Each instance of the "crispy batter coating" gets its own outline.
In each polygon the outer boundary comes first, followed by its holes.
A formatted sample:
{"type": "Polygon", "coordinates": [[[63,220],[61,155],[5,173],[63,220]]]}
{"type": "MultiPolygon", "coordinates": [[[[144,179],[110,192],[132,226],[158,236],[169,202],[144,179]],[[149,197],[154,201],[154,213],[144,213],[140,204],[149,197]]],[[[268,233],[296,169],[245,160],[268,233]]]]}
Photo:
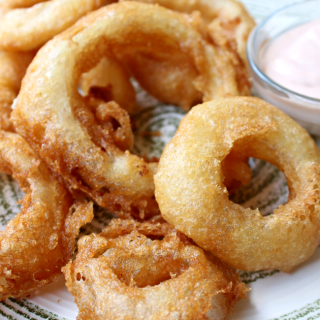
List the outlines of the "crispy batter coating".
{"type": "Polygon", "coordinates": [[[114,2],[113,0],[53,0],[49,1],[37,0],[5,0],[0,2],[0,49],[18,51],[29,51],[40,47],[49,40],[75,23],[79,19],[88,13],[99,8],[104,5],[114,2]]]}
{"type": "Polygon", "coordinates": [[[0,301],[10,297],[20,298],[30,295],[48,283],[55,281],[61,273],[61,268],[69,261],[74,250],[75,239],[81,226],[93,218],[92,203],[74,201],[64,186],[63,182],[53,176],[43,163],[33,152],[22,138],[16,134],[0,131],[0,170],[13,176],[18,182],[25,195],[21,202],[22,207],[21,212],[10,221],[4,231],[0,232],[0,301]]]}
{"type": "Polygon", "coordinates": [[[205,103],[193,108],[182,121],[175,136],[166,147],[161,157],[158,171],[155,177],[156,196],[163,218],[190,237],[203,248],[210,251],[224,261],[236,268],[251,271],[276,268],[288,273],[296,266],[309,258],[320,243],[320,152],[309,134],[288,116],[273,106],[257,98],[248,98],[238,97],[205,103]],[[243,157],[253,157],[267,161],[279,168],[286,176],[290,194],[287,203],[276,209],[272,215],[263,217],[257,209],[244,208],[230,201],[224,182],[222,163],[230,153],[243,157]]]}
{"type": "Polygon", "coordinates": [[[205,252],[200,248],[191,244],[185,236],[168,224],[152,223],[138,223],[132,220],[113,220],[110,225],[99,235],[94,234],[81,238],[78,243],[79,251],[75,260],[67,265],[63,270],[66,277],[68,290],[72,293],[79,308],[78,320],[85,319],[144,319],[179,319],[183,320],[204,319],[225,319],[226,315],[231,312],[234,304],[241,298],[245,299],[247,290],[235,270],[220,261],[210,254],[205,252]]]}
{"type": "Polygon", "coordinates": [[[127,57],[137,53],[153,54],[157,57],[188,60],[198,71],[196,86],[203,94],[205,100],[225,95],[229,87],[226,75],[219,72],[221,65],[217,66],[215,60],[216,50],[205,35],[206,26],[200,33],[199,20],[158,6],[129,2],[108,6],[96,11],[79,21],[75,25],[46,44],[38,53],[27,72],[12,118],[16,129],[54,172],[63,176],[69,186],[76,190],[80,190],[95,200],[99,204],[123,217],[131,215],[141,219],[160,214],[154,196],[153,176],[157,169],[157,163],[149,163],[127,151],[123,152],[116,144],[111,134],[97,120],[98,115],[93,113],[87,103],[76,90],[81,74],[91,69],[108,53],[113,52],[118,60],[125,62],[127,57]]]}
{"type": "Polygon", "coordinates": [[[9,121],[12,109],[11,107],[14,100],[18,94],[21,84],[22,79],[25,74],[27,68],[34,56],[34,53],[17,53],[5,51],[0,51],[0,129],[7,131],[14,131],[13,124],[9,121]]]}
{"type": "Polygon", "coordinates": [[[84,96],[91,96],[106,102],[113,101],[117,102],[121,108],[125,110],[130,114],[132,113],[135,107],[136,101],[135,91],[130,81],[130,74],[122,64],[113,57],[104,57],[95,67],[88,72],[81,75],[80,82],[79,84],[84,96]]]}
{"type": "Polygon", "coordinates": [[[221,28],[219,38],[222,34],[224,39],[220,41],[235,42],[236,44],[236,50],[244,62],[247,63],[246,46],[247,39],[251,31],[256,24],[241,2],[233,0],[152,0],[119,0],[122,1],[136,1],[155,4],[156,3],[169,9],[185,13],[191,13],[195,11],[198,11],[214,33],[214,39],[217,35],[215,32],[216,28],[221,28]]]}
{"type": "MultiPolygon", "coordinates": [[[[159,239],[172,232],[177,231],[173,226],[169,224],[164,221],[161,223],[154,221],[149,220],[148,222],[142,222],[142,223],[132,219],[124,219],[126,220],[118,219],[113,219],[110,223],[99,235],[107,239],[113,239],[129,234],[135,230],[142,234],[146,236],[157,238],[158,237],[159,239]]],[[[178,235],[183,238],[182,234],[178,235]]]]}
{"type": "MultiPolygon", "coordinates": [[[[90,94],[86,99],[85,99],[90,110],[95,116],[96,124],[100,127],[101,131],[105,132],[105,137],[102,137],[106,140],[109,138],[110,141],[114,141],[115,145],[124,151],[133,149],[134,138],[129,115],[127,111],[122,108],[114,101],[104,102],[104,100],[98,99],[90,94]]],[[[87,124],[88,130],[93,136],[95,133],[96,127],[94,123],[90,129],[88,121],[87,124]]]]}
{"type": "MultiPolygon", "coordinates": [[[[166,103],[179,105],[183,110],[188,111],[193,106],[208,98],[203,96],[203,90],[198,87],[197,80],[199,71],[190,58],[184,54],[177,54],[173,55],[159,54],[159,49],[154,52],[134,52],[134,54],[126,54],[124,59],[128,68],[132,74],[138,81],[143,88],[159,100],[166,103]]],[[[215,92],[215,97],[234,96],[250,96],[250,89],[249,76],[246,67],[237,52],[237,46],[234,40],[228,40],[227,35],[231,34],[230,27],[221,27],[221,24],[210,25],[209,30],[198,12],[193,12],[189,19],[190,24],[208,41],[214,46],[215,50],[214,62],[221,80],[219,92],[215,92]]],[[[107,85],[113,89],[116,87],[111,82],[119,86],[123,98],[121,99],[114,94],[115,100],[126,108],[126,100],[132,105],[132,91],[122,70],[118,68],[116,61],[109,61],[111,62],[102,61],[84,77],[90,80],[85,83],[87,88],[90,81],[95,83],[100,87],[107,85]],[[118,73],[117,84],[112,76],[118,73]]]]}

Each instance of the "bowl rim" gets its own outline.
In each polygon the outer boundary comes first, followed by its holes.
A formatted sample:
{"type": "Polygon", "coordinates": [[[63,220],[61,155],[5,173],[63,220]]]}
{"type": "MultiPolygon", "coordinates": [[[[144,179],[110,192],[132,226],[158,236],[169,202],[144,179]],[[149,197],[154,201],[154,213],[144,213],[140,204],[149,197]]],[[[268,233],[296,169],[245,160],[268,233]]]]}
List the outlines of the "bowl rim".
{"type": "MultiPolygon", "coordinates": [[[[320,104],[320,99],[312,97],[299,93],[288,88],[283,86],[272,79],[264,72],[261,69],[255,62],[253,56],[252,58],[251,51],[253,55],[257,54],[253,48],[253,45],[256,41],[259,32],[265,25],[267,23],[275,16],[281,12],[298,5],[305,4],[308,2],[319,2],[320,5],[320,0],[301,0],[296,2],[286,5],[280,8],[273,12],[264,19],[254,28],[249,36],[246,49],[247,53],[247,57],[249,65],[253,71],[258,77],[269,85],[280,91],[284,91],[303,99],[312,102],[316,104],[320,104]]],[[[312,19],[311,22],[317,19],[312,19]]]]}

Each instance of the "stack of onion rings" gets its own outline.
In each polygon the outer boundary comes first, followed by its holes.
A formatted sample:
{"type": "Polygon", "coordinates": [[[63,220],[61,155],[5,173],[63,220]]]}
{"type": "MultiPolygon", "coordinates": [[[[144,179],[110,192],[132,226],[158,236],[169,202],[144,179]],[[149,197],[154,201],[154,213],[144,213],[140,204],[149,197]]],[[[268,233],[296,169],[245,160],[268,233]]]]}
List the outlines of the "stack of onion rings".
{"type": "Polygon", "coordinates": [[[320,243],[320,152],[312,139],[304,129],[289,117],[273,106],[257,98],[238,97],[213,101],[194,107],[182,121],[175,136],[166,147],[161,157],[158,171],[155,177],[156,195],[163,217],[176,228],[190,237],[203,248],[210,251],[224,261],[236,268],[251,271],[267,269],[277,269],[288,272],[311,256],[320,243]],[[239,154],[239,158],[249,156],[268,161],[283,171],[287,179],[290,194],[287,203],[275,210],[273,214],[263,218],[258,209],[246,209],[230,201],[224,183],[222,163],[229,153],[239,154]]]}
{"type": "Polygon", "coordinates": [[[21,202],[22,207],[21,212],[10,221],[4,231],[0,232],[0,300],[12,297],[20,298],[30,295],[48,283],[55,281],[61,273],[61,269],[69,260],[74,251],[75,239],[81,226],[93,219],[92,204],[73,200],[71,196],[64,186],[63,182],[53,176],[43,163],[33,152],[22,138],[16,134],[0,131],[0,170],[13,176],[18,181],[21,188],[26,194],[21,202]]]}
{"type": "MultiPolygon", "coordinates": [[[[113,319],[118,316],[122,306],[118,299],[125,299],[125,316],[145,319],[148,312],[150,319],[174,319],[178,316],[190,320],[196,318],[224,319],[239,299],[245,299],[247,290],[235,270],[195,245],[185,236],[168,224],[164,223],[155,200],[153,177],[157,169],[157,163],[151,163],[129,153],[133,146],[133,136],[129,116],[135,109],[135,93],[129,77],[134,75],[140,84],[158,99],[179,105],[187,111],[197,102],[228,96],[249,94],[248,77],[235,65],[227,47],[212,39],[211,32],[198,13],[190,15],[174,12],[158,6],[139,3],[125,3],[109,6],[89,15],[61,34],[57,35],[87,13],[115,0],[3,0],[0,4],[0,50],[0,63],[4,61],[0,70],[0,113],[4,114],[0,128],[20,132],[44,161],[37,157],[22,138],[15,134],[0,131],[0,169],[16,178],[26,194],[22,201],[22,210],[0,234],[0,301],[9,297],[21,298],[32,294],[45,285],[56,280],[74,251],[75,239],[81,226],[93,218],[92,204],[82,199],[88,196],[122,217],[133,216],[141,220],[151,218],[147,224],[131,220],[114,222],[99,235],[84,236],[79,244],[79,255],[64,268],[69,290],[74,294],[80,310],[79,318],[87,319],[95,317],[113,319]],[[40,49],[28,70],[13,113],[14,129],[9,121],[10,108],[20,88],[21,80],[34,54],[29,50],[38,49],[49,40],[46,45],[40,49]],[[87,292],[92,293],[83,305],[81,300],[87,292]],[[116,286],[111,291],[108,286],[112,281],[116,286]],[[77,199],[72,198],[64,183],[77,199]],[[154,294],[160,294],[162,305],[154,294]],[[140,297],[132,300],[132,294],[140,297]],[[112,311],[106,313],[106,307],[112,311]]],[[[245,169],[239,174],[236,168],[248,159],[231,156],[225,163],[230,188],[238,181],[245,182],[245,169]]]]}
{"type": "Polygon", "coordinates": [[[68,289],[72,293],[79,308],[78,319],[191,319],[224,319],[227,314],[231,312],[235,302],[246,297],[246,289],[235,270],[220,261],[200,248],[193,245],[181,234],[167,224],[138,223],[129,220],[125,221],[118,220],[113,222],[99,235],[91,235],[81,238],[78,243],[79,251],[75,260],[63,268],[68,289]]]}
{"type": "Polygon", "coordinates": [[[58,277],[63,266],[68,288],[79,306],[79,319],[224,319],[238,300],[246,297],[246,289],[233,267],[250,271],[275,268],[288,272],[309,257],[320,243],[320,153],[306,132],[275,108],[255,98],[218,99],[194,108],[182,122],[176,136],[165,149],[156,178],[156,196],[164,217],[177,228],[163,222],[154,194],[153,178],[158,166],[128,152],[133,146],[133,136],[129,115],[135,112],[135,93],[129,77],[134,76],[141,86],[161,101],[178,105],[187,111],[197,102],[239,95],[248,95],[250,89],[246,67],[245,42],[254,23],[241,4],[234,0],[155,0],[123,1],[92,13],[61,34],[57,35],[87,13],[115,0],[2,0],[0,4],[0,49],[0,59],[0,125],[2,129],[13,130],[8,119],[11,105],[20,88],[21,80],[33,55],[29,50],[40,47],[54,36],[38,53],[27,72],[12,117],[16,129],[45,162],[41,161],[18,135],[0,131],[0,169],[16,178],[26,195],[22,201],[22,210],[0,234],[0,300],[13,296],[19,298],[29,295],[58,277]],[[247,162],[250,156],[261,158],[274,164],[287,175],[290,194],[288,203],[267,217],[262,217],[258,210],[245,209],[229,201],[228,197],[239,185],[249,183],[251,175],[247,162]],[[92,219],[92,206],[82,199],[87,196],[124,218],[150,219],[148,223],[140,223],[131,219],[114,221],[98,235],[93,234],[82,238],[79,243],[79,253],[74,261],[70,261],[79,227],[92,219]],[[74,200],[63,183],[79,199],[74,200]],[[203,248],[198,248],[190,238],[203,248]]]}
{"type": "Polygon", "coordinates": [[[218,66],[215,60],[217,52],[199,21],[158,6],[139,3],[126,2],[108,6],[92,13],[45,45],[38,53],[27,72],[12,118],[16,129],[54,172],[63,176],[67,183],[75,190],[80,190],[89,196],[102,206],[106,207],[120,216],[126,217],[130,214],[139,218],[149,217],[159,213],[154,197],[154,189],[153,176],[157,168],[157,163],[148,163],[142,159],[118,148],[110,135],[96,120],[97,114],[92,113],[82,97],[77,93],[77,87],[80,76],[98,63],[103,56],[112,52],[118,60],[126,62],[136,53],[175,62],[180,61],[187,62],[197,70],[198,74],[194,82],[198,90],[202,92],[204,100],[226,95],[230,87],[230,78],[220,70],[224,61],[219,60],[218,66]]]}

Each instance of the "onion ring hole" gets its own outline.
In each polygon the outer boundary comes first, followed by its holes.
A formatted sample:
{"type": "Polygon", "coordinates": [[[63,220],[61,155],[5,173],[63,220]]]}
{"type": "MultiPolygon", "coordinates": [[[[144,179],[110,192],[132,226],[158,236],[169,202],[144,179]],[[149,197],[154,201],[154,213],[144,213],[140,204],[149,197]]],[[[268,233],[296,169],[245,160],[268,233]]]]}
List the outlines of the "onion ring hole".
{"type": "Polygon", "coordinates": [[[82,192],[102,206],[113,212],[119,217],[126,218],[133,214],[132,205],[139,209],[139,219],[146,219],[159,214],[159,209],[154,198],[154,182],[153,178],[158,166],[157,162],[148,162],[132,153],[134,139],[129,115],[134,111],[136,95],[130,80],[131,73],[142,86],[155,97],[164,102],[180,105],[182,109],[189,110],[195,102],[242,94],[249,94],[249,85],[246,77],[244,87],[238,80],[237,73],[238,67],[234,66],[231,56],[225,54],[228,50],[215,44],[204,23],[199,15],[186,16],[159,6],[133,2],[124,2],[107,6],[78,21],[75,25],[57,36],[38,51],[37,56],[29,67],[13,112],[11,118],[18,132],[29,142],[51,170],[63,177],[71,192],[76,193],[82,192]],[[59,86],[67,88],[57,101],[54,91],[59,86]],[[146,61],[149,67],[139,68],[140,64],[146,61]],[[186,101],[186,94],[183,88],[190,92],[190,96],[186,101]],[[96,71],[101,62],[103,72],[96,71]],[[61,108],[61,100],[65,101],[65,108],[61,108]],[[102,193],[102,188],[107,188],[110,192],[102,193]],[[31,82],[38,85],[29,89],[31,82]],[[37,98],[40,93],[41,99],[32,98],[33,93],[37,98]],[[101,88],[106,88],[111,92],[103,92],[101,88]],[[76,91],[79,86],[83,96],[76,91]],[[164,68],[165,74],[158,74],[164,68]],[[148,81],[151,77],[157,83],[148,81]],[[31,105],[27,101],[37,101],[31,105]],[[30,118],[29,111],[35,116],[30,118]],[[47,79],[44,83],[39,79],[47,79]],[[178,79],[179,87],[175,86],[178,79]],[[55,69],[54,73],[47,71],[55,69]],[[138,73],[143,69],[145,73],[138,73]],[[27,140],[32,137],[32,142],[27,140]]]}
{"type": "Polygon", "coordinates": [[[319,189],[320,173],[320,154],[318,148],[308,133],[289,117],[273,106],[257,98],[249,97],[238,97],[211,101],[194,107],[182,120],[175,136],[165,148],[160,160],[158,170],[155,176],[155,193],[162,215],[166,221],[195,241],[198,245],[214,254],[223,261],[238,269],[249,271],[255,271],[267,269],[278,269],[284,272],[291,272],[295,266],[309,258],[319,245],[320,205],[319,189]],[[230,201],[228,189],[233,179],[246,184],[251,181],[251,172],[248,166],[248,160],[251,156],[276,166],[285,175],[289,193],[287,203],[274,210],[272,215],[263,216],[258,209],[247,208],[230,201]]]}
{"type": "Polygon", "coordinates": [[[267,216],[273,214],[273,210],[277,209],[281,205],[283,205],[288,202],[288,196],[289,192],[286,177],[277,167],[270,163],[256,158],[250,157],[248,162],[248,166],[251,172],[251,178],[248,184],[243,184],[239,181],[235,180],[232,186],[233,190],[228,188],[229,194],[229,200],[246,208],[251,208],[252,210],[259,209],[262,216],[267,216]]]}

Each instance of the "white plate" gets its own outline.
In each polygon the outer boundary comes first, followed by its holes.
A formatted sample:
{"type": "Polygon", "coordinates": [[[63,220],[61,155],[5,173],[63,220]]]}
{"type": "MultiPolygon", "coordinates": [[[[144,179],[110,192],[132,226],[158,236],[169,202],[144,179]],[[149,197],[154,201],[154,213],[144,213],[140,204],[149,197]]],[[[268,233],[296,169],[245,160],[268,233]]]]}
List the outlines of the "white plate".
{"type": "MultiPolygon", "coordinates": [[[[228,316],[228,320],[253,319],[320,319],[320,247],[314,255],[291,274],[284,274],[276,270],[272,270],[257,272],[240,272],[242,279],[252,290],[248,295],[248,299],[236,304],[233,315],[228,316]]],[[[140,109],[135,118],[138,129],[135,133],[135,153],[146,154],[150,157],[155,156],[159,157],[164,146],[171,138],[184,114],[179,108],[163,105],[137,88],[140,109]],[[146,136],[139,133],[161,131],[161,136],[146,136]]],[[[67,290],[64,284],[64,277],[62,276],[57,283],[48,285],[29,298],[20,300],[10,298],[0,303],[0,319],[46,319],[50,320],[61,319],[76,319],[78,310],[71,295],[67,290]]],[[[288,192],[285,178],[276,168],[269,164],[257,160],[251,162],[253,175],[252,182],[248,187],[242,188],[233,196],[233,200],[247,207],[259,207],[264,214],[270,214],[278,205],[286,202],[288,192]]],[[[19,210],[19,206],[15,201],[23,196],[17,184],[9,176],[0,174],[0,223],[3,229],[6,224],[19,210]]],[[[284,4],[292,2],[287,0],[267,1],[263,3],[253,0],[244,1],[253,15],[259,20],[284,4]]],[[[103,210],[96,208],[96,216],[94,221],[82,230],[82,234],[98,232],[107,224],[112,216],[103,210]]],[[[315,139],[320,147],[320,138],[315,139]]]]}

